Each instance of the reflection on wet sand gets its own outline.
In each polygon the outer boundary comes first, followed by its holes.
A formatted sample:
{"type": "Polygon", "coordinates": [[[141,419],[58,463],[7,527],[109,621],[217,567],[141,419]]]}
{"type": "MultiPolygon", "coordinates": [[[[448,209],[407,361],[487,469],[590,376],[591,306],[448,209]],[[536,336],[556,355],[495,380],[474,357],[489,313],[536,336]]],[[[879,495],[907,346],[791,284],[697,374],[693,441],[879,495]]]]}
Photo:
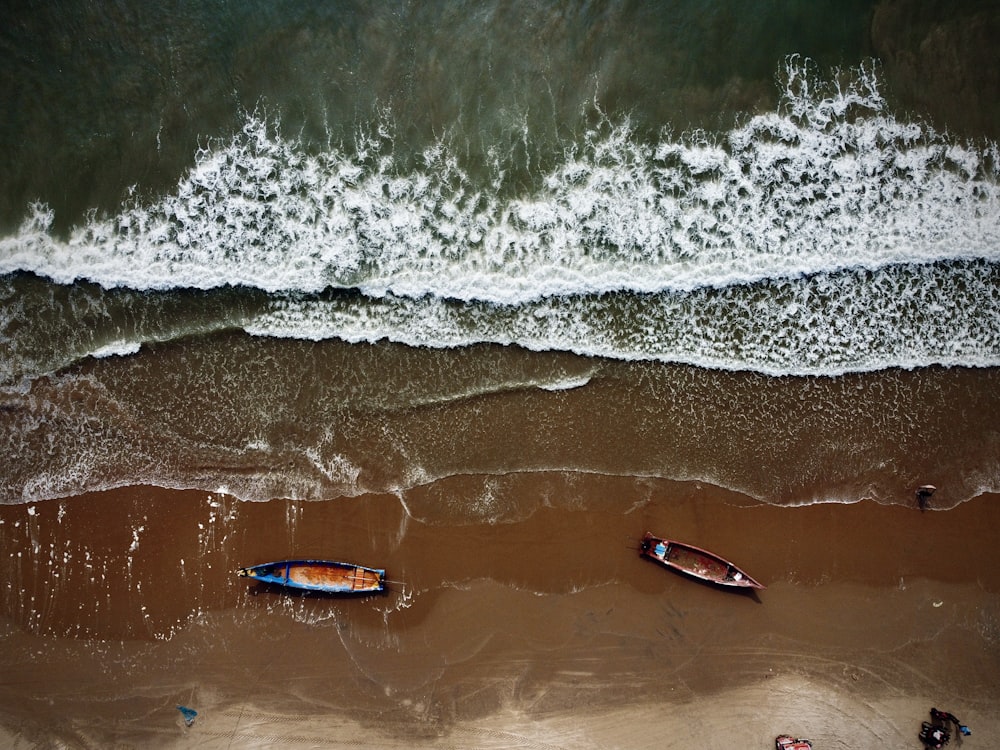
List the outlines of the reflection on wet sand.
{"type": "MultiPolygon", "coordinates": [[[[988,571],[1000,564],[992,532],[997,498],[988,496],[943,513],[865,503],[784,508],[758,505],[701,485],[543,474],[514,485],[593,494],[641,495],[630,512],[542,507],[526,519],[506,524],[431,525],[409,517],[400,498],[389,495],[311,503],[243,503],[224,496],[136,487],[58,502],[2,508],[5,636],[0,643],[8,680],[0,691],[3,706],[20,720],[22,737],[53,736],[47,726],[65,723],[67,736],[140,743],[174,738],[177,703],[200,711],[189,737],[252,743],[283,734],[308,737],[334,726],[354,737],[377,731],[389,747],[408,735],[430,746],[449,733],[458,743],[478,726],[509,731],[512,710],[537,731],[571,711],[594,738],[609,729],[596,715],[625,716],[651,704],[706,707],[723,694],[753,714],[761,685],[772,681],[825,728],[812,737],[862,731],[821,701],[839,701],[844,690],[876,713],[865,730],[875,737],[894,719],[892,701],[912,696],[948,696],[982,724],[983,701],[996,699],[994,675],[1000,663],[1000,588],[988,571]],[[254,597],[234,569],[295,553],[378,561],[398,583],[382,598],[355,600],[287,596],[273,590],[254,597]],[[647,525],[704,543],[747,563],[769,586],[755,599],[736,596],[662,571],[641,561],[637,547],[647,525]],[[76,678],[88,689],[50,705],[76,678]]],[[[745,726],[717,727],[722,736],[764,730],[766,717],[747,716],[745,726]]]]}

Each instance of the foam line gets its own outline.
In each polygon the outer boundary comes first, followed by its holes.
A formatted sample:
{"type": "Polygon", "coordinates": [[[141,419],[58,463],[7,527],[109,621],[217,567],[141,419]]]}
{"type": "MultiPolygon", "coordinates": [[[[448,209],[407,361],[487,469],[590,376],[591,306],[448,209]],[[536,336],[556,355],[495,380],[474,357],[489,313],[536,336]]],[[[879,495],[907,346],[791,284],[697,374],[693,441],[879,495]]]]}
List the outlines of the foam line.
{"type": "Polygon", "coordinates": [[[53,213],[43,205],[35,206],[17,234],[0,240],[0,273],[30,271],[64,284],[85,278],[106,287],[143,289],[253,287],[270,292],[317,292],[331,287],[360,288],[367,296],[425,297],[514,305],[557,296],[628,292],[646,294],[727,286],[843,270],[975,258],[1000,261],[1000,211],[997,146],[961,144],[918,123],[900,121],[887,112],[874,71],[861,67],[846,86],[818,79],[808,64],[792,58],[787,65],[781,105],[717,137],[700,132],[643,144],[626,123],[589,132],[531,194],[502,200],[495,184],[475,184],[443,144],[427,150],[421,166],[407,174],[375,143],[348,152],[334,148],[311,155],[299,143],[280,138],[266,120],[251,116],[234,139],[202,150],[174,193],[148,205],[132,204],[113,217],[92,220],[63,240],[52,234],[53,213]]]}

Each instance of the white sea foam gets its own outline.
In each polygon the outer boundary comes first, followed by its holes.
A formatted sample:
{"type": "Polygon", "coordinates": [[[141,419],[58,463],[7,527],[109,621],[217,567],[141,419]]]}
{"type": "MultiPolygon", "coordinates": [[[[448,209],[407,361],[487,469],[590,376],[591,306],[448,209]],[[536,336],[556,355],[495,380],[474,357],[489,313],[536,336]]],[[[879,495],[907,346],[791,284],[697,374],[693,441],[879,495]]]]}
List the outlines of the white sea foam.
{"type": "MultiPolygon", "coordinates": [[[[491,305],[466,305],[458,312],[453,305],[432,297],[415,300],[388,296],[361,307],[342,300],[278,300],[271,311],[246,326],[255,335],[317,339],[337,337],[356,342],[386,339],[414,346],[458,347],[484,341],[539,350],[567,350],[586,355],[622,359],[678,362],[716,369],[750,369],[772,375],[831,375],[896,367],[911,368],[933,365],[1000,366],[1000,270],[993,264],[980,262],[895,266],[875,272],[859,270],[772,281],[763,284],[643,296],[613,295],[572,299],[560,298],[500,309],[491,305]]],[[[580,383],[573,377],[568,383],[539,383],[539,387],[573,387],[580,383]]]]}
{"type": "Polygon", "coordinates": [[[518,304],[554,296],[626,291],[643,293],[716,287],[853,268],[971,258],[1000,259],[1000,214],[996,146],[974,148],[888,114],[873,71],[863,68],[844,86],[817,81],[806,64],[790,61],[780,109],[753,117],[723,136],[695,133],[644,145],[625,124],[589,133],[531,195],[504,201],[485,185],[477,189],[443,145],[426,151],[423,168],[402,175],[392,156],[364,143],[352,155],[335,148],[315,155],[276,135],[266,121],[251,116],[234,140],[202,150],[175,192],[150,205],[134,205],[109,218],[92,220],[63,242],[51,233],[52,212],[37,205],[16,235],[0,240],[0,272],[28,270],[64,283],[86,278],[104,286],[149,289],[243,285],[275,292],[313,292],[332,287],[357,287],[370,296],[433,297],[518,304]]]}
{"type": "MultiPolygon", "coordinates": [[[[600,127],[566,149],[565,158],[528,194],[504,199],[500,181],[475,183],[443,143],[426,150],[421,166],[405,172],[382,142],[360,139],[351,151],[332,148],[317,154],[278,136],[268,121],[251,116],[234,139],[205,147],[173,193],[149,204],[133,203],[111,218],[92,218],[63,241],[52,232],[53,212],[36,204],[17,234],[0,239],[0,272],[29,271],[66,284],[83,278],[103,285],[148,290],[245,286],[273,294],[271,310],[239,322],[251,334],[317,340],[336,337],[351,342],[389,340],[424,347],[459,347],[483,341],[625,359],[650,359],[777,374],[826,374],[891,367],[1000,364],[998,273],[1000,258],[1000,155],[995,144],[968,145],[888,113],[872,68],[854,70],[847,83],[820,80],[807,64],[793,58],[787,63],[782,101],[776,111],[755,115],[725,134],[692,133],[643,143],[625,123],[600,127]]],[[[149,334],[91,351],[96,356],[132,353],[149,334]]],[[[3,305],[17,318],[16,294],[3,305]]]]}
{"type": "Polygon", "coordinates": [[[355,486],[362,470],[346,457],[341,455],[324,456],[322,452],[315,448],[308,448],[303,451],[310,462],[325,478],[331,482],[348,486],[355,486]]]}
{"type": "Polygon", "coordinates": [[[113,356],[127,356],[139,352],[142,346],[141,342],[127,341],[118,341],[103,346],[94,351],[91,356],[98,358],[103,358],[113,356]]]}
{"type": "Polygon", "coordinates": [[[550,391],[570,390],[586,386],[592,379],[588,376],[580,376],[561,379],[539,385],[539,389],[550,391]]]}

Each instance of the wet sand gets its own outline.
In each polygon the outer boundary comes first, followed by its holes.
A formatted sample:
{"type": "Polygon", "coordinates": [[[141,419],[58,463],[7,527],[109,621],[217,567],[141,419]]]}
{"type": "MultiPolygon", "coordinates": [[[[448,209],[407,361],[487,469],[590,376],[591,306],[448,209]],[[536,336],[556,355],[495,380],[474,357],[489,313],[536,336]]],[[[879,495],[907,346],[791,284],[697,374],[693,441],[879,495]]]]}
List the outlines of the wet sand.
{"type": "Polygon", "coordinates": [[[987,747],[1000,729],[1000,579],[995,527],[1000,498],[988,495],[945,512],[861,503],[772,508],[705,485],[565,474],[529,474],[494,480],[498,492],[533,493],[544,507],[517,523],[452,525],[419,521],[420,504],[459,494],[479,480],[459,477],[408,493],[306,503],[244,503],[225,496],[137,487],[60,501],[0,508],[3,575],[0,704],[1,744],[11,747],[641,747],[655,740],[662,747],[768,747],[781,731],[809,738],[819,747],[920,747],[915,735],[930,706],[952,711],[975,730],[967,745],[987,747]],[[333,557],[386,567],[393,589],[385,596],[356,599],[284,596],[234,577],[237,566],[295,555],[333,557]],[[720,551],[769,586],[754,597],[686,580],[637,556],[635,541],[647,529],[720,551]],[[200,713],[188,729],[175,706],[190,705],[200,713]],[[545,506],[545,497],[574,498],[578,508],[545,506]]]}

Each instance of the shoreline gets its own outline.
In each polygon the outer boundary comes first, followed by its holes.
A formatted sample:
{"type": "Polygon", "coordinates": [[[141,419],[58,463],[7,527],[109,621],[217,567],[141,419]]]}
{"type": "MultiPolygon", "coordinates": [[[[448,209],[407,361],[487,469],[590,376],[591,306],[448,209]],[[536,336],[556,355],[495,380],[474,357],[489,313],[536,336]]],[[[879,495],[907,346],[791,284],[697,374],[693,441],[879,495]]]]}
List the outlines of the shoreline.
{"type": "MultiPolygon", "coordinates": [[[[204,488],[254,501],[285,497],[321,502],[334,497],[396,492],[421,518],[459,522],[516,520],[546,501],[574,508],[575,496],[532,494],[533,477],[576,472],[581,486],[638,487],[667,483],[666,477],[728,490],[734,501],[792,505],[871,498],[877,502],[914,505],[916,488],[929,483],[938,486],[931,505],[953,507],[997,485],[996,415],[1000,412],[1000,369],[932,368],[829,378],[783,378],[644,363],[628,363],[486,345],[460,350],[420,350],[383,342],[375,346],[260,339],[230,332],[150,346],[134,356],[89,360],[4,401],[4,423],[12,437],[13,459],[3,488],[5,501],[22,502],[27,498],[77,496],[94,487],[129,489],[129,484],[204,488]],[[538,387],[556,377],[590,377],[585,386],[552,392],[538,387]],[[229,371],[234,378],[223,391],[205,385],[229,371]],[[51,430],[34,429],[41,419],[51,430]]],[[[642,492],[629,492],[619,508],[644,499],[642,492]]]]}
{"type": "Polygon", "coordinates": [[[323,747],[769,750],[783,732],[840,750],[913,749],[932,706],[958,715],[975,733],[948,747],[1000,747],[1000,172],[1000,2],[904,0],[779,4],[485,2],[469,7],[422,3],[141,4],[130,1],[12,6],[4,33],[3,189],[0,196],[0,430],[6,446],[0,480],[0,750],[323,747]],[[384,594],[298,592],[237,576],[240,568],[292,559],[334,560],[386,571],[384,594]],[[645,533],[712,551],[767,588],[717,587],[639,555],[645,533]]]}

